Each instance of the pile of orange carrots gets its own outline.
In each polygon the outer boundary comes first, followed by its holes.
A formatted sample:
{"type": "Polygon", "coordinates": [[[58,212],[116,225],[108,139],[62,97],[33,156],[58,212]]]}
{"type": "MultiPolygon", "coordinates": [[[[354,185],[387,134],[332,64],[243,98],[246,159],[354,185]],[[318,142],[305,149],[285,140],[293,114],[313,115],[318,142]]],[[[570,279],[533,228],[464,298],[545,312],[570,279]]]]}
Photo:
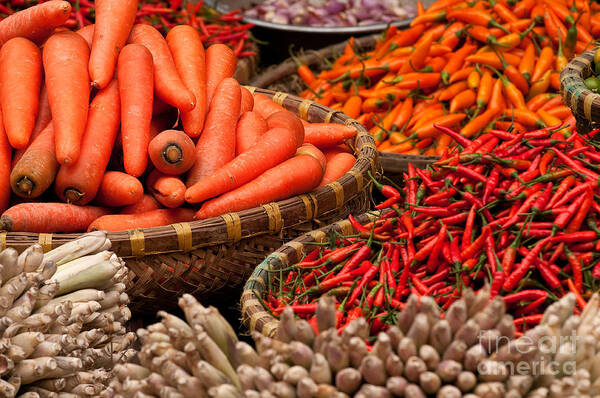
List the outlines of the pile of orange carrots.
{"type": "Polygon", "coordinates": [[[119,230],[150,227],[219,216],[228,212],[239,211],[307,192],[337,179],[354,165],[356,159],[343,144],[356,135],[356,130],[349,126],[305,122],[261,93],[253,94],[232,78],[236,64],[235,54],[227,45],[215,44],[204,50],[199,32],[190,25],[179,25],[170,30],[165,39],[153,26],[134,23],[137,7],[136,0],[104,0],[96,5],[96,23],[74,32],[62,27],[72,11],[67,1],[49,1],[16,13],[0,22],[0,211],[0,230],[42,232],[75,232],[89,230],[119,230]]]}
{"type": "Polygon", "coordinates": [[[373,50],[361,53],[354,49],[354,41],[350,40],[344,52],[330,66],[315,76],[304,64],[297,69],[308,87],[301,96],[343,111],[369,128],[381,151],[410,154],[440,155],[452,144],[452,140],[434,128],[435,124],[459,130],[465,137],[472,137],[491,127],[521,131],[566,122],[574,126],[573,115],[557,93],[560,87],[559,72],[573,55],[592,48],[594,39],[600,35],[600,4],[584,0],[477,0],[470,2],[459,0],[438,0],[426,10],[419,4],[418,16],[413,20],[409,29],[401,31],[392,26],[385,32],[373,50]]]}

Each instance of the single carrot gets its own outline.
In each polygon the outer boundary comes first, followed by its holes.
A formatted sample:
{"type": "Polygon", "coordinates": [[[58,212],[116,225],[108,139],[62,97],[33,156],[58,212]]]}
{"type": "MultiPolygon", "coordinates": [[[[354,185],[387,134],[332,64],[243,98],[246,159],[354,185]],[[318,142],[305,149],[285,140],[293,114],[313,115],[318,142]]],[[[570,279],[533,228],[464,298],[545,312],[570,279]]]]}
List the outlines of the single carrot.
{"type": "Polygon", "coordinates": [[[155,227],[184,222],[192,221],[194,217],[194,209],[178,208],[176,209],[159,209],[141,213],[131,214],[112,214],[99,217],[88,226],[88,231],[100,230],[111,231],[121,231],[131,229],[155,227]]]}
{"type": "Polygon", "coordinates": [[[159,209],[162,207],[160,205],[152,195],[144,194],[140,200],[134,204],[125,207],[121,210],[119,214],[137,214],[159,209]]]}
{"type": "Polygon", "coordinates": [[[221,82],[226,78],[231,78],[235,71],[237,60],[233,51],[227,46],[223,44],[213,44],[206,49],[206,105],[208,110],[210,104],[217,92],[217,88],[221,82]]]}
{"type": "MultiPolygon", "coordinates": [[[[0,211],[4,211],[8,207],[9,203],[11,190],[10,187],[11,159],[12,148],[11,148],[2,123],[2,119],[0,116],[0,211]]],[[[0,115],[1,117],[1,110],[0,115]]]]}
{"type": "Polygon", "coordinates": [[[89,63],[89,72],[92,84],[96,88],[101,89],[107,86],[112,80],[120,51],[126,43],[135,20],[137,11],[138,0],[103,0],[95,3],[95,25],[89,63]]]}
{"type": "Polygon", "coordinates": [[[268,128],[271,129],[279,127],[289,130],[293,133],[296,139],[297,147],[301,146],[305,140],[305,126],[310,124],[304,121],[303,121],[296,115],[289,111],[285,110],[285,111],[276,112],[269,116],[266,120],[268,128]]]}
{"type": "Polygon", "coordinates": [[[124,168],[127,173],[135,177],[141,176],[147,168],[147,152],[150,139],[150,125],[152,120],[154,84],[153,59],[151,54],[144,46],[137,44],[127,44],[119,54],[117,67],[118,75],[118,84],[121,108],[121,130],[124,168]]]}
{"type": "Polygon", "coordinates": [[[83,37],[86,42],[87,42],[91,50],[94,33],[94,29],[95,25],[93,24],[89,24],[91,25],[87,25],[76,31],[76,33],[83,37]]]}
{"type": "Polygon", "coordinates": [[[54,130],[50,122],[46,127],[27,148],[18,162],[14,165],[10,175],[10,183],[13,190],[18,196],[26,198],[36,198],[46,191],[53,181],[58,170],[58,163],[56,159],[55,149],[54,130]]]}
{"type": "Polygon", "coordinates": [[[236,156],[237,156],[249,150],[269,128],[265,119],[264,119],[256,112],[244,112],[237,123],[236,132],[236,156]]]}
{"type": "Polygon", "coordinates": [[[5,211],[0,218],[0,229],[8,231],[19,232],[48,233],[60,232],[67,233],[85,231],[92,222],[99,217],[109,214],[110,210],[101,207],[89,206],[80,206],[62,203],[41,203],[21,203],[14,206],[5,211]]]}
{"type": "MultiPolygon", "coordinates": [[[[47,92],[45,85],[42,85],[40,93],[39,105],[35,125],[31,133],[29,141],[29,145],[31,145],[39,134],[51,123],[52,117],[48,101],[47,92]]],[[[12,162],[13,166],[18,162],[25,152],[26,148],[22,148],[24,149],[15,150],[13,154],[12,162]]]]}
{"type": "Polygon", "coordinates": [[[55,134],[57,160],[61,164],[66,165],[74,163],[78,159],[81,149],[81,143],[88,115],[88,106],[90,94],[90,84],[88,71],[89,47],[82,37],[73,32],[67,31],[62,31],[51,36],[44,45],[43,52],[43,61],[47,91],[55,134]]]}
{"type": "Polygon", "coordinates": [[[201,179],[213,173],[235,157],[236,128],[241,100],[241,91],[238,82],[232,78],[225,78],[218,86],[213,101],[210,106],[203,131],[196,145],[196,161],[188,174],[186,185],[191,186],[201,179]]]}
{"type": "Polygon", "coordinates": [[[166,175],[161,173],[155,169],[147,176],[146,184],[148,191],[152,193],[155,199],[164,206],[168,208],[176,208],[181,206],[185,202],[186,187],[182,180],[176,176],[166,175]]]}
{"type": "MultiPolygon", "coordinates": [[[[308,192],[317,187],[322,179],[324,171],[321,163],[314,154],[308,154],[304,146],[297,150],[297,155],[270,169],[251,181],[232,191],[226,193],[214,199],[205,202],[195,216],[196,219],[205,219],[218,216],[226,213],[239,211],[259,206],[271,202],[288,198],[292,196],[308,192]]],[[[313,147],[313,151],[319,151],[313,147]]]]}
{"type": "Polygon", "coordinates": [[[0,47],[9,40],[16,37],[24,37],[33,41],[37,44],[42,44],[54,31],[58,27],[64,24],[70,16],[71,12],[71,6],[69,2],[65,1],[49,1],[25,9],[15,13],[0,21],[0,47]]]}
{"type": "Polygon", "coordinates": [[[188,171],[194,164],[196,155],[195,146],[193,142],[188,135],[181,131],[175,130],[167,130],[160,133],[152,139],[148,147],[148,153],[152,162],[157,170],[165,174],[174,175],[179,175],[188,171]]]}
{"type": "Polygon", "coordinates": [[[191,137],[195,137],[199,136],[203,129],[206,114],[207,106],[206,82],[207,76],[204,47],[197,29],[188,25],[178,25],[171,29],[167,35],[166,40],[173,57],[175,64],[177,70],[187,88],[193,93],[196,99],[196,105],[192,110],[181,113],[181,117],[184,131],[191,137]]]}
{"type": "Polygon", "coordinates": [[[339,179],[340,178],[353,167],[356,162],[356,158],[351,154],[334,148],[329,150],[324,153],[326,160],[326,169],[321,182],[318,187],[326,185],[339,179]]]}
{"type": "Polygon", "coordinates": [[[253,111],[258,112],[265,120],[272,114],[276,112],[285,110],[285,108],[279,105],[274,102],[267,96],[261,93],[254,93],[254,106],[253,111]]]}
{"type": "Polygon", "coordinates": [[[154,68],[154,89],[157,95],[167,103],[177,108],[181,111],[190,111],[194,108],[196,101],[194,94],[186,88],[179,75],[169,48],[166,41],[157,29],[149,25],[143,24],[135,24],[132,29],[129,38],[129,43],[141,44],[147,48],[152,55],[154,68]]]}
{"type": "Polygon", "coordinates": [[[246,88],[242,86],[241,87],[241,96],[240,115],[244,114],[245,112],[252,111],[254,107],[254,98],[251,92],[246,88]]]}
{"type": "Polygon", "coordinates": [[[39,104],[39,96],[42,77],[42,62],[40,50],[34,43],[24,38],[17,37],[9,40],[1,47],[0,54],[0,105],[3,111],[4,127],[10,143],[13,148],[22,149],[27,146],[32,131],[34,127],[39,104]]]}
{"type": "Polygon", "coordinates": [[[117,171],[107,171],[104,175],[96,196],[95,201],[102,206],[117,207],[132,205],[140,201],[144,194],[144,190],[142,184],[137,178],[125,173],[117,171]]]}
{"type": "Polygon", "coordinates": [[[269,130],[260,137],[255,145],[210,175],[203,178],[193,185],[189,187],[185,194],[185,200],[190,203],[198,203],[207,199],[232,190],[254,179],[267,170],[276,166],[294,155],[298,147],[295,133],[291,130],[280,127],[276,127],[269,130]]]}
{"type": "Polygon", "coordinates": [[[327,148],[343,144],[345,140],[350,139],[356,136],[357,132],[355,128],[351,126],[346,126],[341,124],[327,123],[306,123],[304,130],[305,135],[304,142],[312,144],[319,148],[327,148]]]}
{"type": "Polygon", "coordinates": [[[94,98],[90,106],[89,115],[82,142],[82,154],[77,161],[71,164],[61,166],[55,181],[55,190],[61,200],[82,205],[89,203],[95,197],[103,178],[112,151],[119,126],[120,114],[120,103],[117,83],[114,79],[105,89],[99,91],[94,98]]]}

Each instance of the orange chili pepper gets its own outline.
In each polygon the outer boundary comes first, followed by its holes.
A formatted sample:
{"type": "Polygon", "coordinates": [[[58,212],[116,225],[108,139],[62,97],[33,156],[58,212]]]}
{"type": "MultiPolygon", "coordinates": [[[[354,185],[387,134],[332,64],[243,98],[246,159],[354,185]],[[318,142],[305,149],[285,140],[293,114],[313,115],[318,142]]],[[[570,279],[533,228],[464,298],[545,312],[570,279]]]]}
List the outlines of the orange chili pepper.
{"type": "Polygon", "coordinates": [[[522,0],[518,2],[517,2],[514,8],[513,7],[513,12],[517,17],[522,18],[523,18],[530,14],[531,9],[535,6],[536,2],[536,0],[522,0]]]}
{"type": "Polygon", "coordinates": [[[416,8],[417,10],[417,16],[423,15],[425,13],[425,9],[423,5],[420,0],[417,0],[416,8]]]}
{"type": "Polygon", "coordinates": [[[512,65],[508,65],[504,70],[504,74],[519,90],[523,95],[527,94],[529,90],[529,86],[522,74],[518,71],[516,67],[512,65]]]}
{"type": "Polygon", "coordinates": [[[474,104],[476,99],[476,93],[471,89],[467,89],[457,95],[451,100],[449,109],[450,113],[454,113],[458,111],[462,111],[463,109],[468,108],[474,104]]]}
{"type": "Polygon", "coordinates": [[[412,20],[410,26],[414,27],[418,25],[430,23],[435,22],[442,22],[446,20],[446,10],[439,10],[435,11],[430,11],[416,17],[412,20]]]}
{"type": "Polygon", "coordinates": [[[560,73],[555,71],[553,71],[550,76],[550,85],[552,88],[553,89],[557,91],[560,90],[560,73]]]}
{"type": "Polygon", "coordinates": [[[451,76],[449,80],[448,79],[448,83],[452,84],[461,80],[467,79],[470,73],[474,72],[475,71],[475,67],[467,67],[459,70],[453,74],[451,76]]]}
{"type": "Polygon", "coordinates": [[[439,56],[430,59],[426,61],[427,67],[431,67],[431,72],[437,73],[441,72],[444,67],[445,67],[447,62],[445,58],[439,56]]]}
{"type": "Polygon", "coordinates": [[[562,120],[564,120],[571,116],[571,112],[570,108],[564,105],[561,105],[547,111],[548,113],[549,114],[562,120]]]}
{"type": "Polygon", "coordinates": [[[487,68],[483,73],[481,78],[477,95],[476,102],[478,108],[483,108],[488,102],[490,98],[493,86],[494,86],[494,79],[490,71],[487,68]]]}
{"type": "Polygon", "coordinates": [[[433,87],[438,85],[441,81],[441,77],[440,73],[407,73],[402,76],[402,80],[395,84],[397,88],[413,90],[411,89],[421,88],[421,89],[433,87]]]}
{"type": "Polygon", "coordinates": [[[467,82],[463,80],[456,83],[455,83],[447,88],[439,95],[438,99],[441,101],[445,101],[449,100],[458,94],[468,88],[467,82]]]}
{"type": "Polygon", "coordinates": [[[453,19],[461,21],[470,24],[476,25],[480,25],[486,27],[497,27],[501,29],[507,33],[509,33],[506,29],[495,20],[491,15],[486,12],[482,10],[478,10],[473,8],[467,8],[465,9],[453,10],[447,13],[447,19],[451,20],[453,19]]]}
{"type": "Polygon", "coordinates": [[[422,139],[435,137],[441,134],[438,129],[434,127],[434,123],[435,124],[446,127],[452,127],[460,123],[467,115],[463,113],[455,113],[441,116],[420,127],[413,132],[408,138],[411,139],[415,138],[422,139]]]}
{"type": "Polygon", "coordinates": [[[356,119],[360,114],[362,104],[362,100],[360,96],[350,96],[346,101],[343,106],[342,110],[344,114],[345,114],[351,118],[356,119]]]}
{"type": "Polygon", "coordinates": [[[551,72],[552,72],[549,68],[542,76],[539,80],[532,84],[529,95],[529,98],[532,98],[537,95],[543,93],[547,91],[550,85],[550,80],[551,72]]]}
{"type": "Polygon", "coordinates": [[[530,43],[525,50],[525,52],[518,66],[519,71],[527,80],[531,82],[531,76],[533,72],[535,64],[535,47],[533,43],[530,43]]]}
{"type": "Polygon", "coordinates": [[[493,109],[488,109],[467,123],[460,131],[462,135],[468,138],[471,137],[482,130],[486,126],[495,118],[497,114],[497,110],[493,109]]]}
{"type": "Polygon", "coordinates": [[[489,110],[494,110],[499,113],[506,108],[506,102],[504,98],[503,91],[503,84],[502,79],[497,79],[494,84],[490,98],[487,108],[489,110]]]}
{"type": "Polygon", "coordinates": [[[408,122],[413,111],[413,97],[408,97],[403,101],[402,106],[395,119],[391,125],[396,126],[399,128],[403,128],[408,122]]]}
{"type": "Polygon", "coordinates": [[[563,122],[562,121],[562,120],[550,114],[546,111],[542,109],[538,109],[537,113],[541,119],[546,125],[551,126],[555,126],[563,122]]]}
{"type": "Polygon", "coordinates": [[[448,62],[444,68],[441,73],[442,81],[446,83],[452,74],[456,72],[463,66],[465,59],[467,59],[472,52],[476,50],[476,46],[469,44],[465,44],[462,48],[453,53],[448,62]]]}
{"type": "Polygon", "coordinates": [[[518,17],[508,8],[503,4],[499,2],[496,2],[493,6],[492,8],[497,14],[502,21],[506,23],[515,22],[519,20],[519,17],[518,17]]]}
{"type": "Polygon", "coordinates": [[[432,109],[429,109],[422,114],[419,118],[415,118],[415,121],[409,127],[408,131],[412,132],[413,131],[437,118],[445,115],[446,113],[443,108],[436,108],[432,109]]]}
{"type": "Polygon", "coordinates": [[[519,108],[526,108],[525,101],[523,94],[517,87],[504,76],[501,76],[500,79],[503,85],[503,92],[505,97],[511,102],[514,107],[519,108]]]}
{"type": "Polygon", "coordinates": [[[460,41],[460,33],[466,25],[460,21],[456,21],[449,26],[448,27],[443,34],[440,40],[440,44],[449,48],[454,49],[460,41]]]}
{"type": "Polygon", "coordinates": [[[541,52],[537,61],[531,77],[531,82],[535,82],[539,80],[543,75],[551,66],[554,59],[554,52],[552,47],[544,47],[541,52]]]}
{"type": "Polygon", "coordinates": [[[526,104],[527,108],[534,112],[535,112],[539,109],[545,104],[549,101],[558,96],[557,94],[549,93],[542,93],[535,96],[529,100],[526,104]]]}
{"type": "Polygon", "coordinates": [[[469,74],[467,78],[467,84],[469,88],[474,90],[478,88],[480,81],[481,77],[480,73],[476,70],[472,70],[469,74]]]}
{"type": "MultiPolygon", "coordinates": [[[[503,64],[499,54],[492,52],[486,52],[468,56],[466,59],[469,63],[488,65],[493,67],[497,69],[502,69],[503,64]]],[[[503,53],[502,56],[507,63],[515,66],[519,65],[521,59],[516,55],[508,53],[503,53]]]]}
{"type": "Polygon", "coordinates": [[[522,124],[528,128],[541,128],[546,127],[547,123],[536,114],[527,109],[507,109],[504,113],[504,117],[507,118],[512,119],[522,124]]]}
{"type": "Polygon", "coordinates": [[[409,58],[407,62],[400,68],[400,73],[406,73],[412,71],[418,71],[425,66],[425,60],[429,54],[430,48],[433,41],[433,36],[428,36],[428,38],[416,46],[412,54],[409,58]]]}
{"type": "Polygon", "coordinates": [[[386,111],[390,109],[393,104],[389,101],[387,101],[377,98],[367,98],[362,104],[362,112],[367,112],[367,113],[371,112],[386,111]]]}

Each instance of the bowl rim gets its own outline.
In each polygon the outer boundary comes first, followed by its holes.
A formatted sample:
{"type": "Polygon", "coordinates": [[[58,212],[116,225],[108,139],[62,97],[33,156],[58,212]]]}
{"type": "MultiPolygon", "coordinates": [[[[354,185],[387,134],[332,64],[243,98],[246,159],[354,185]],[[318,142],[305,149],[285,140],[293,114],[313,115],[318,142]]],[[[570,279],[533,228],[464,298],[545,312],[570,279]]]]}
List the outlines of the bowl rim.
{"type": "Polygon", "coordinates": [[[290,25],[278,24],[254,18],[244,16],[242,15],[242,21],[245,23],[250,23],[258,27],[289,32],[316,34],[337,34],[341,35],[379,32],[384,30],[393,25],[401,28],[409,26],[413,19],[414,18],[408,18],[387,23],[381,23],[369,25],[346,26],[334,27],[317,26],[295,25],[290,25]]]}

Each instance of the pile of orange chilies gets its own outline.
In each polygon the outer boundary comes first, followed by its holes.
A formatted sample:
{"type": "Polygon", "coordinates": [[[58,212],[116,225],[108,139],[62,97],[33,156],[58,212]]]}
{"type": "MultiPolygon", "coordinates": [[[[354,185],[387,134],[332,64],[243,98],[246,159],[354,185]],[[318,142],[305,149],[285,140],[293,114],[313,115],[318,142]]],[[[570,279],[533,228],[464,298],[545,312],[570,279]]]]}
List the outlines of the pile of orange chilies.
{"type": "Polygon", "coordinates": [[[341,56],[328,69],[315,76],[307,73],[306,66],[300,66],[298,72],[309,87],[302,96],[339,110],[357,119],[371,131],[381,151],[410,154],[441,155],[453,142],[432,126],[436,124],[459,130],[465,137],[473,137],[489,127],[521,131],[565,122],[574,125],[573,115],[557,93],[560,87],[559,73],[570,57],[592,47],[594,38],[600,36],[600,4],[580,0],[523,0],[516,2],[509,0],[439,0],[426,11],[420,6],[419,14],[407,30],[398,31],[392,26],[385,32],[374,50],[364,53],[355,51],[352,38],[341,56]]]}

